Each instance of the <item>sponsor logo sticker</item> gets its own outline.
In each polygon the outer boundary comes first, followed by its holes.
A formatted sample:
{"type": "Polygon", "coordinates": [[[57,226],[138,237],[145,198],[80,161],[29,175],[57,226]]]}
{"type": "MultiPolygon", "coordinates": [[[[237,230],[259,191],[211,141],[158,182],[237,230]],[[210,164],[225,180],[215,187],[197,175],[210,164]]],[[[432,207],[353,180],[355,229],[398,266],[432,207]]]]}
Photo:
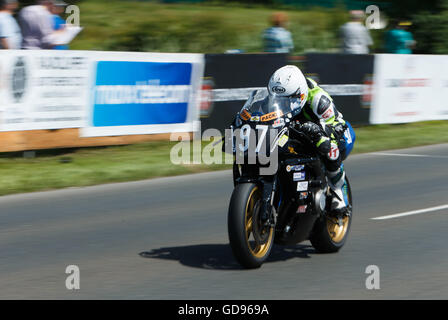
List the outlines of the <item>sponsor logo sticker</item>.
{"type": "Polygon", "coordinates": [[[281,147],[283,147],[289,139],[287,135],[283,135],[279,138],[278,143],[278,145],[281,147]]]}
{"type": "Polygon", "coordinates": [[[272,126],[274,127],[272,128],[276,128],[284,125],[284,120],[285,119],[281,118],[279,119],[278,119],[275,121],[274,122],[272,126]]]}
{"type": "Polygon", "coordinates": [[[336,160],[339,156],[339,149],[337,145],[335,144],[331,144],[331,148],[329,153],[328,156],[330,160],[336,160]]]}
{"type": "Polygon", "coordinates": [[[250,119],[250,115],[248,111],[244,109],[240,114],[240,117],[244,120],[248,120],[250,119]]]}
{"type": "Polygon", "coordinates": [[[305,179],[305,172],[295,172],[293,175],[293,181],[301,181],[305,179]]]}
{"type": "Polygon", "coordinates": [[[344,133],[344,135],[346,138],[348,144],[352,143],[352,138],[349,128],[347,128],[344,133]]]}
{"type": "Polygon", "coordinates": [[[274,86],[273,88],[272,86],[272,91],[275,93],[283,93],[287,90],[284,87],[280,86],[274,86]]]}
{"type": "Polygon", "coordinates": [[[302,205],[298,207],[297,212],[298,213],[306,213],[307,205],[302,205]]]}
{"type": "Polygon", "coordinates": [[[334,112],[333,108],[330,107],[328,110],[323,113],[322,118],[326,120],[329,119],[334,116],[334,112]]]}
{"type": "Polygon", "coordinates": [[[306,199],[308,196],[308,192],[300,192],[299,197],[300,200],[306,199]]]}
{"type": "Polygon", "coordinates": [[[297,191],[307,191],[308,189],[308,181],[301,181],[303,182],[298,182],[297,185],[297,191]]]}
{"type": "Polygon", "coordinates": [[[282,112],[276,111],[269,113],[262,116],[261,116],[260,120],[263,122],[265,122],[277,119],[278,118],[283,115],[282,112]]]}
{"type": "Polygon", "coordinates": [[[288,165],[286,166],[286,170],[287,172],[296,171],[300,171],[304,170],[305,166],[306,165],[288,165]]]}

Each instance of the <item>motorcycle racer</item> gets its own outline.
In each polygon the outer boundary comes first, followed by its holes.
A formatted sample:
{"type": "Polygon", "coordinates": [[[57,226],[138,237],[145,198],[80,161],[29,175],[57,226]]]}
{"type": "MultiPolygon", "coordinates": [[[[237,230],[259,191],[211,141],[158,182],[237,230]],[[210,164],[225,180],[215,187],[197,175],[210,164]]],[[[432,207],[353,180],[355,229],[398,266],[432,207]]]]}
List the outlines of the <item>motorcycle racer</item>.
{"type": "Polygon", "coordinates": [[[330,188],[333,192],[333,196],[331,206],[331,213],[337,216],[347,214],[346,194],[344,194],[343,188],[345,181],[345,174],[342,162],[348,155],[351,150],[354,139],[354,133],[351,127],[343,118],[342,113],[337,110],[330,95],[317,85],[315,81],[309,78],[306,78],[298,67],[291,65],[287,65],[274,72],[269,81],[268,86],[268,91],[270,95],[290,97],[291,101],[292,119],[296,123],[295,128],[309,137],[312,142],[322,156],[326,170],[330,188]],[[348,129],[351,134],[350,141],[343,135],[348,129]]]}

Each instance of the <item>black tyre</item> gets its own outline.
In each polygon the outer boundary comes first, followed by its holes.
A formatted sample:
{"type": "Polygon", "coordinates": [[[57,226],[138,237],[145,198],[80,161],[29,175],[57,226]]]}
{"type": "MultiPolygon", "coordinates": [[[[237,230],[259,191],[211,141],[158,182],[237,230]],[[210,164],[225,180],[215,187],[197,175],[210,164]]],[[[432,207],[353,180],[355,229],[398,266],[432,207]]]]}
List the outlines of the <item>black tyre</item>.
{"type": "Polygon", "coordinates": [[[274,236],[274,227],[266,227],[262,228],[259,222],[258,215],[261,202],[261,191],[257,185],[252,183],[246,183],[237,185],[232,194],[228,214],[228,233],[230,245],[237,261],[244,267],[249,269],[254,268],[259,268],[268,257],[272,248],[274,236]]]}
{"type": "MultiPolygon", "coordinates": [[[[316,223],[309,241],[317,251],[323,253],[333,253],[339,251],[344,245],[347,239],[350,229],[353,215],[350,211],[350,215],[345,217],[340,221],[335,218],[327,216],[319,219],[316,223]]],[[[346,178],[347,191],[350,208],[352,208],[352,195],[350,185],[348,179],[346,178]]]]}

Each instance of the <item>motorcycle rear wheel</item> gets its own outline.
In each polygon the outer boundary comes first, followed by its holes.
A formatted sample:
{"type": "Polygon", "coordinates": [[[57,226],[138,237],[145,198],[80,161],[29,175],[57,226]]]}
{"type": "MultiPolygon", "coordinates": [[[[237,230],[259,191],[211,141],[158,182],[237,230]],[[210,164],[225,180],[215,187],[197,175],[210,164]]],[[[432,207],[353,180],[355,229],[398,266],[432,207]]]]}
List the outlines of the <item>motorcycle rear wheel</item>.
{"type": "Polygon", "coordinates": [[[260,208],[261,198],[261,190],[256,184],[250,183],[238,184],[232,194],[229,207],[228,216],[228,233],[230,245],[237,261],[244,267],[250,269],[259,268],[268,257],[272,248],[274,241],[274,227],[264,227],[254,228],[254,223],[261,223],[256,218],[258,215],[256,211],[260,208]],[[257,238],[265,239],[264,243],[257,242],[253,234],[258,229],[261,233],[257,238]]]}
{"type": "MultiPolygon", "coordinates": [[[[318,220],[316,223],[311,236],[310,241],[312,245],[318,252],[325,253],[331,253],[338,252],[344,245],[347,239],[350,229],[353,215],[351,211],[349,215],[339,220],[333,217],[325,216],[318,220]]],[[[347,189],[349,205],[352,207],[352,195],[350,185],[348,179],[346,178],[347,189]]]]}

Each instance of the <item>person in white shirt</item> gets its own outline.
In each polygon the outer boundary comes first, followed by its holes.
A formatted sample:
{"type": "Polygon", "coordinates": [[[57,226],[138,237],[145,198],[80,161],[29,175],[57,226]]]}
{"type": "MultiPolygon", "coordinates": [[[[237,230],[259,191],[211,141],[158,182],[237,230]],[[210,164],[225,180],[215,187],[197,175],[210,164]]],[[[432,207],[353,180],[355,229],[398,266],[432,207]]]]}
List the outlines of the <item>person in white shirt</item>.
{"type": "Polygon", "coordinates": [[[53,19],[51,11],[50,11],[53,4],[53,0],[38,0],[36,5],[27,6],[20,11],[19,16],[19,22],[22,29],[23,38],[22,47],[24,49],[51,49],[56,45],[58,45],[58,36],[65,30],[63,29],[55,31],[53,27],[53,19]]]}
{"type": "Polygon", "coordinates": [[[22,39],[21,31],[19,26],[12,15],[18,7],[17,0],[0,0],[0,49],[20,49],[21,45],[22,39]]]}
{"type": "Polygon", "coordinates": [[[360,10],[351,10],[350,13],[351,20],[345,24],[340,28],[340,34],[342,42],[342,49],[343,53],[354,54],[369,54],[369,46],[373,46],[373,41],[367,28],[361,23],[364,16],[364,12],[360,10]]]}

